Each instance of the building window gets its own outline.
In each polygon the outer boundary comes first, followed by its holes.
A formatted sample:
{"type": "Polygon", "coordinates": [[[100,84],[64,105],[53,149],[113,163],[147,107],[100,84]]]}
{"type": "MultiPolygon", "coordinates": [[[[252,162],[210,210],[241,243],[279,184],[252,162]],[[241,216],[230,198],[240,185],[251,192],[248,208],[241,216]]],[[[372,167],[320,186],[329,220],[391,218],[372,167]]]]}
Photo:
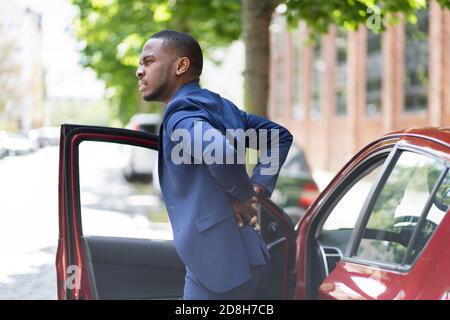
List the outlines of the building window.
{"type": "Polygon", "coordinates": [[[375,33],[369,29],[367,29],[367,49],[366,72],[366,113],[368,116],[380,113],[381,109],[381,82],[382,78],[381,35],[375,33]]]}
{"type": "Polygon", "coordinates": [[[428,87],[428,70],[429,66],[428,59],[429,54],[428,39],[428,10],[420,10],[417,14],[417,24],[407,24],[405,28],[405,100],[404,107],[405,111],[417,111],[426,110],[428,99],[427,95],[428,87]]]}
{"type": "Polygon", "coordinates": [[[304,114],[304,110],[301,92],[302,84],[302,78],[303,74],[301,64],[301,59],[302,43],[303,39],[300,30],[297,30],[292,33],[292,77],[291,86],[292,84],[291,93],[292,105],[294,116],[297,119],[302,118],[304,114]]]}
{"type": "Polygon", "coordinates": [[[312,117],[319,117],[321,112],[320,107],[320,95],[322,76],[325,66],[324,62],[321,55],[321,44],[319,38],[315,43],[313,49],[313,78],[311,106],[311,113],[312,117]]]}
{"type": "Polygon", "coordinates": [[[337,28],[336,39],[337,62],[336,67],[336,115],[345,115],[347,112],[347,34],[343,29],[337,28]]]}

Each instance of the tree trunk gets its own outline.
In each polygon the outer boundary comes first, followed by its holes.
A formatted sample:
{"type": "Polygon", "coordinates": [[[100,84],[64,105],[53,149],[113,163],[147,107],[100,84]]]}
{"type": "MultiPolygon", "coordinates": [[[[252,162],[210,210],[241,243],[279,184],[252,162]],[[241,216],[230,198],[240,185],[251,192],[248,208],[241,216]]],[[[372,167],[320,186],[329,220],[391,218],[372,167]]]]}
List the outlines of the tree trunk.
{"type": "Polygon", "coordinates": [[[269,0],[243,0],[243,25],[245,48],[244,94],[244,105],[247,112],[267,117],[267,111],[269,87],[270,54],[269,29],[272,14],[279,1],[269,0]]]}

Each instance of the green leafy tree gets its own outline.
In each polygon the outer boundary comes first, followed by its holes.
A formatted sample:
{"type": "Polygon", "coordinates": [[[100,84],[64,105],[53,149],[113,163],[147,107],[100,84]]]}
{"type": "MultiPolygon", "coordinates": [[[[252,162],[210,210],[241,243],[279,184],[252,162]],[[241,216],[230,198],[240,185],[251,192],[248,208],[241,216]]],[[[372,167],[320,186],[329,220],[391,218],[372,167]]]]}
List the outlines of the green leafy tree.
{"type": "MultiPolygon", "coordinates": [[[[304,21],[313,34],[321,34],[326,32],[331,23],[350,29],[356,29],[360,23],[380,23],[379,30],[384,31],[385,23],[389,24],[398,21],[396,13],[403,13],[410,22],[415,23],[415,12],[426,6],[426,0],[328,0],[324,1],[310,0],[215,0],[208,1],[198,0],[71,0],[79,9],[79,14],[75,21],[76,33],[84,45],[83,54],[83,64],[94,69],[107,86],[107,95],[117,108],[117,116],[124,122],[136,111],[148,111],[152,107],[140,100],[134,75],[140,51],[147,38],[153,33],[167,28],[189,33],[198,39],[207,54],[213,48],[227,45],[243,36],[246,48],[245,85],[245,108],[250,112],[266,116],[269,86],[269,65],[270,61],[269,28],[274,11],[279,5],[284,4],[285,15],[291,27],[295,27],[299,21],[304,21]]],[[[438,0],[441,6],[450,8],[450,0],[438,0]]]]}
{"type": "Polygon", "coordinates": [[[147,39],[154,33],[163,29],[173,29],[191,34],[198,39],[202,47],[207,51],[212,47],[225,46],[239,37],[241,30],[241,19],[239,15],[240,4],[238,0],[217,1],[185,0],[170,1],[164,0],[145,1],[141,0],[71,0],[79,8],[79,14],[74,23],[75,31],[83,46],[82,55],[82,64],[95,70],[100,79],[105,81],[107,89],[106,94],[116,109],[117,117],[124,122],[128,120],[130,116],[138,111],[147,111],[158,107],[140,100],[135,73],[141,48],[147,39]]]}

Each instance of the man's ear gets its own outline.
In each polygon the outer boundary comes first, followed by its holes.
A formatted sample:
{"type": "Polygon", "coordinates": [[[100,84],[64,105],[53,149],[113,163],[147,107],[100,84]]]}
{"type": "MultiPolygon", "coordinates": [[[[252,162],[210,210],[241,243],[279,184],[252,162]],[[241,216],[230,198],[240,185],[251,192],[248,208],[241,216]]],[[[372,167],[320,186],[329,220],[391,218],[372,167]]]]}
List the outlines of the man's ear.
{"type": "Polygon", "coordinates": [[[190,65],[190,61],[188,57],[182,57],[178,59],[176,69],[176,75],[180,76],[181,75],[185,73],[188,69],[190,65]]]}

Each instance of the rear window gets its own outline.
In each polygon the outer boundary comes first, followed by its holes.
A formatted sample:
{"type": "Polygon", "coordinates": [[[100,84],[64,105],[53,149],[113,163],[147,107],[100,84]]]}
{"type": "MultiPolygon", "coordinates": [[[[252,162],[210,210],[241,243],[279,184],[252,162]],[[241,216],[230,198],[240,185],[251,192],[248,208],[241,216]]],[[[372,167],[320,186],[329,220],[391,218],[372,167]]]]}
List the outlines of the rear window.
{"type": "Polygon", "coordinates": [[[141,125],[140,126],[140,130],[144,131],[148,133],[155,134],[157,134],[157,125],[153,124],[143,124],[141,125]]]}
{"type": "Polygon", "coordinates": [[[293,145],[290,149],[285,162],[283,166],[280,171],[280,175],[285,176],[297,177],[300,176],[310,176],[310,169],[302,150],[296,146],[293,145]]]}

